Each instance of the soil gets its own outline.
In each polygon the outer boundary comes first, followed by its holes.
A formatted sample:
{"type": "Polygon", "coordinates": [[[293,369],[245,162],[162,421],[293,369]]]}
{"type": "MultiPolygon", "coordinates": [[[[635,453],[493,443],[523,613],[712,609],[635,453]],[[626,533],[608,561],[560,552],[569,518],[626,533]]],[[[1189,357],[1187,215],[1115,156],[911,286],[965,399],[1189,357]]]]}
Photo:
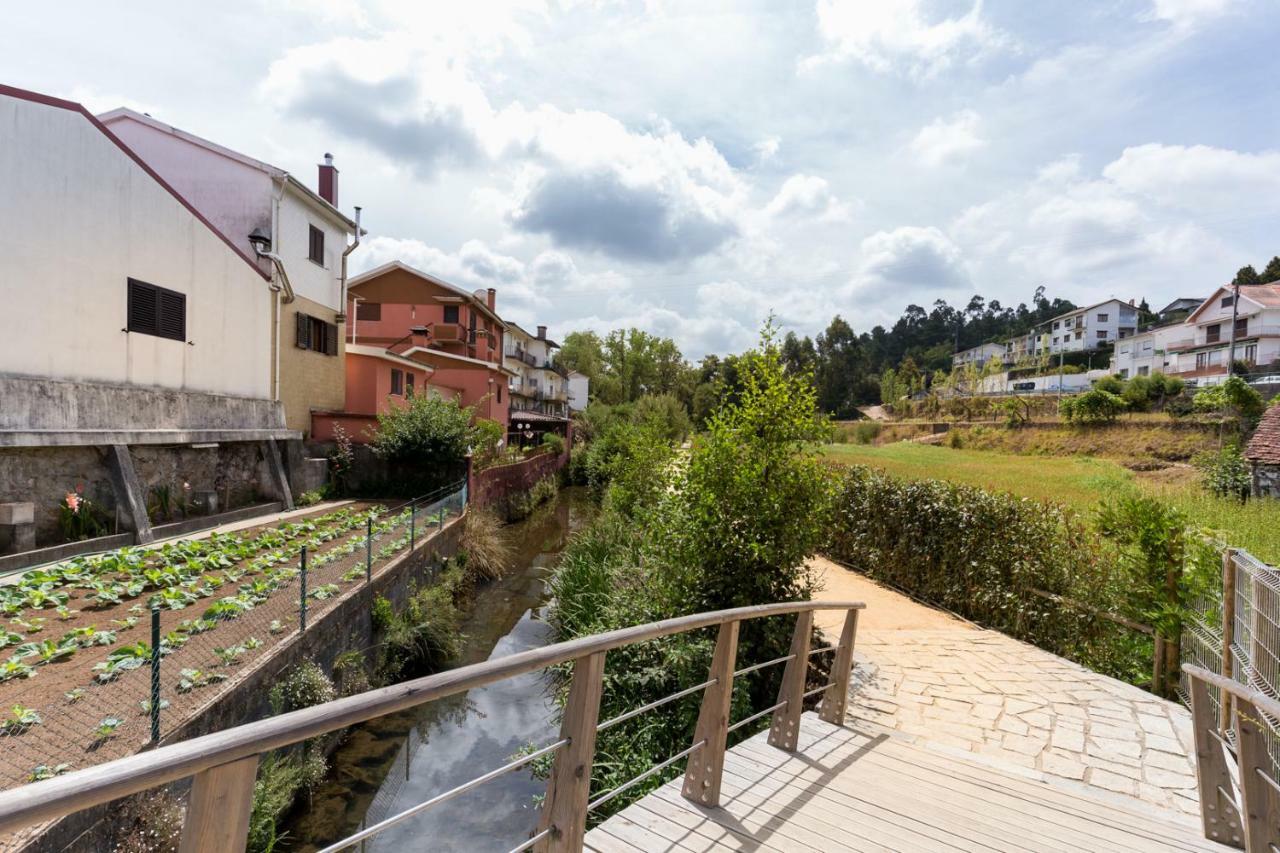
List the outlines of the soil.
{"type": "MultiPolygon", "coordinates": [[[[150,666],[124,672],[114,683],[97,684],[94,666],[122,645],[151,641],[150,613],[142,613],[135,627],[118,630],[111,621],[137,615],[129,609],[146,600],[153,590],[114,606],[96,608],[86,599],[89,590],[75,590],[67,607],[80,611],[67,621],[58,620],[53,609],[26,612],[22,617],[45,616],[43,631],[28,635],[33,640],[56,639],[74,628],[88,626],[118,631],[115,644],[80,649],[68,659],[39,666],[32,678],[0,682],[0,714],[7,718],[9,707],[19,704],[37,711],[43,722],[0,741],[0,789],[23,784],[37,765],[69,764],[71,770],[133,753],[150,740],[150,718],[141,703],[150,696],[150,666]],[[95,729],[106,716],[124,720],[112,738],[96,741],[95,729]],[[70,702],[65,694],[79,687],[82,697],[70,702]]],[[[299,618],[299,582],[296,578],[283,584],[264,602],[238,618],[219,622],[214,629],[192,636],[185,645],[164,657],[161,668],[162,713],[162,736],[178,727],[189,715],[215,698],[236,674],[296,634],[299,618]],[[182,694],[177,688],[182,669],[196,669],[227,678],[182,694]],[[253,637],[262,644],[227,663],[220,659],[214,649],[233,647],[253,637]],[[269,625],[279,619],[282,628],[273,636],[269,625]]],[[[355,565],[363,566],[366,552],[362,549],[306,573],[309,592],[331,582],[341,588],[333,598],[307,601],[308,619],[316,618],[338,603],[359,581],[344,583],[340,577],[355,565]]],[[[239,585],[263,576],[248,573],[238,584],[229,584],[181,610],[161,611],[161,632],[174,631],[183,620],[197,619],[211,603],[236,592],[239,585]]],[[[324,554],[365,531],[358,526],[309,551],[309,557],[324,554]]],[[[278,526],[278,522],[237,531],[245,539],[278,526]]],[[[375,539],[375,550],[404,532],[397,529],[375,539]]],[[[329,508],[292,518],[291,522],[317,517],[333,511],[329,508]]],[[[374,560],[375,572],[404,552],[374,560]]],[[[379,504],[365,502],[349,505],[355,511],[379,504]]],[[[22,633],[12,622],[0,622],[6,628],[22,633]]]]}

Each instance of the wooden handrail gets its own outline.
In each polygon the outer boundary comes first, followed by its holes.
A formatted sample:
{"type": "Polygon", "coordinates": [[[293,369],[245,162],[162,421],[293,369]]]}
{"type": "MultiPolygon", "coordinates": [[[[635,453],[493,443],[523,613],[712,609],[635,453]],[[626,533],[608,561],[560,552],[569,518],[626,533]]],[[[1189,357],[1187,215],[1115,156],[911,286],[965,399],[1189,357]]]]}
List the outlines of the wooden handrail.
{"type": "Polygon", "coordinates": [[[1249,702],[1256,708],[1276,719],[1280,719],[1280,702],[1264,693],[1256,689],[1193,664],[1183,664],[1182,668],[1187,674],[1236,697],[1249,702]]]}
{"type": "Polygon", "coordinates": [[[627,645],[732,622],[789,614],[810,614],[817,610],[864,610],[863,602],[821,602],[807,601],[750,606],[679,617],[575,639],[427,676],[180,742],[0,793],[0,832],[9,832],[188,777],[196,777],[197,789],[228,766],[269,751],[491,683],[569,661],[583,661],[627,645]]]}

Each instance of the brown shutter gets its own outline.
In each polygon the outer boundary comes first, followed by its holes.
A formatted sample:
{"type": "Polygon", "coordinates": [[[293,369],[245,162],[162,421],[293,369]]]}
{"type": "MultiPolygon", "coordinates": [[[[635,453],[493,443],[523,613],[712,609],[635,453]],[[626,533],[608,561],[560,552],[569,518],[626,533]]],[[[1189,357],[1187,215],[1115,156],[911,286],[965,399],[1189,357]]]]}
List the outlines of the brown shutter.
{"type": "Polygon", "coordinates": [[[147,334],[157,334],[159,308],[157,288],[146,283],[128,278],[128,314],[127,327],[129,331],[147,334]]]}
{"type": "Polygon", "coordinates": [[[302,312],[297,312],[295,316],[296,320],[296,344],[298,348],[307,349],[311,348],[310,331],[310,317],[302,312]]]}
{"type": "Polygon", "coordinates": [[[326,333],[325,352],[326,354],[334,356],[338,355],[338,328],[336,324],[325,324],[326,333]]]}
{"type": "Polygon", "coordinates": [[[156,334],[163,337],[181,341],[186,341],[185,314],[186,295],[176,292],[157,288],[159,309],[156,334]]]}

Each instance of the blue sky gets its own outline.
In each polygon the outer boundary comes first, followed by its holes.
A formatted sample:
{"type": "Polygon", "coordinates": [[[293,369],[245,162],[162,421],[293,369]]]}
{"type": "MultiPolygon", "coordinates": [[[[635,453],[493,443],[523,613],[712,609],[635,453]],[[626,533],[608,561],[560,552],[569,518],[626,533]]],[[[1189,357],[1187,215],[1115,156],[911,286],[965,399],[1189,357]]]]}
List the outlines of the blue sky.
{"type": "Polygon", "coordinates": [[[29,4],[9,10],[0,41],[0,81],[81,101],[97,112],[124,104],[312,179],[321,153],[332,150],[342,171],[342,206],[362,204],[371,236],[353,259],[357,271],[397,257],[469,287],[498,287],[500,310],[522,324],[547,323],[554,333],[634,325],[674,337],[689,357],[746,347],[770,311],[788,328],[813,335],[839,312],[859,330],[894,320],[908,303],[964,302],[975,292],[1014,305],[1040,286],[1083,304],[1108,297],[1166,299],[1204,294],[1249,261],[1259,266],[1280,250],[1280,124],[1274,80],[1280,79],[1280,5],[1273,0],[1130,0],[1112,3],[1059,0],[877,0],[873,2],[511,2],[450,4],[293,0],[206,8],[158,2],[29,4]]]}

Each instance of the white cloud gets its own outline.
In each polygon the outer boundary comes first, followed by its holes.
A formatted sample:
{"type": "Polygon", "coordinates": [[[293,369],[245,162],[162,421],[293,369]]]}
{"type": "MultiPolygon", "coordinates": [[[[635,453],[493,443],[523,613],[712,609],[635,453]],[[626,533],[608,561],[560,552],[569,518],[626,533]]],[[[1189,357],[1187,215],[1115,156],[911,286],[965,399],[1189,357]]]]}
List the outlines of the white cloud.
{"type": "Polygon", "coordinates": [[[829,47],[825,53],[806,59],[802,64],[802,70],[834,61],[854,60],[879,73],[900,72],[918,79],[931,77],[956,63],[976,61],[995,51],[1006,49],[1011,43],[1010,37],[984,20],[980,0],[961,16],[936,19],[926,13],[923,0],[818,0],[816,11],[819,31],[829,47]]]}
{"type": "Polygon", "coordinates": [[[842,202],[836,197],[825,179],[813,175],[796,174],[787,179],[777,194],[764,209],[767,216],[781,219],[785,218],[806,220],[827,223],[848,222],[851,218],[850,205],[842,202]]]}
{"type": "Polygon", "coordinates": [[[1255,154],[1201,145],[1185,146],[1153,143],[1126,148],[1119,158],[1104,168],[1103,175],[1123,190],[1150,198],[1165,205],[1193,210],[1213,208],[1243,212],[1258,207],[1259,200],[1267,201],[1280,197],[1280,151],[1267,151],[1255,154]]]}
{"type": "Polygon", "coordinates": [[[929,167],[936,167],[944,163],[961,157],[985,146],[987,142],[979,133],[980,117],[974,110],[965,109],[948,118],[939,117],[921,129],[912,140],[911,148],[921,163],[929,167]]]}
{"type": "Polygon", "coordinates": [[[889,231],[878,231],[861,242],[861,259],[852,282],[853,295],[870,296],[892,292],[899,296],[910,291],[923,292],[945,296],[947,291],[969,286],[970,279],[961,250],[949,237],[936,227],[903,226],[889,231]]]}
{"type": "Polygon", "coordinates": [[[1206,20],[1220,16],[1228,11],[1235,0],[1151,0],[1151,7],[1142,18],[1146,20],[1156,20],[1168,22],[1177,28],[1185,29],[1190,28],[1206,20]]]}
{"type": "Polygon", "coordinates": [[[753,150],[756,151],[758,162],[766,162],[776,157],[780,149],[781,141],[778,136],[770,136],[756,142],[753,146],[753,150]]]}

